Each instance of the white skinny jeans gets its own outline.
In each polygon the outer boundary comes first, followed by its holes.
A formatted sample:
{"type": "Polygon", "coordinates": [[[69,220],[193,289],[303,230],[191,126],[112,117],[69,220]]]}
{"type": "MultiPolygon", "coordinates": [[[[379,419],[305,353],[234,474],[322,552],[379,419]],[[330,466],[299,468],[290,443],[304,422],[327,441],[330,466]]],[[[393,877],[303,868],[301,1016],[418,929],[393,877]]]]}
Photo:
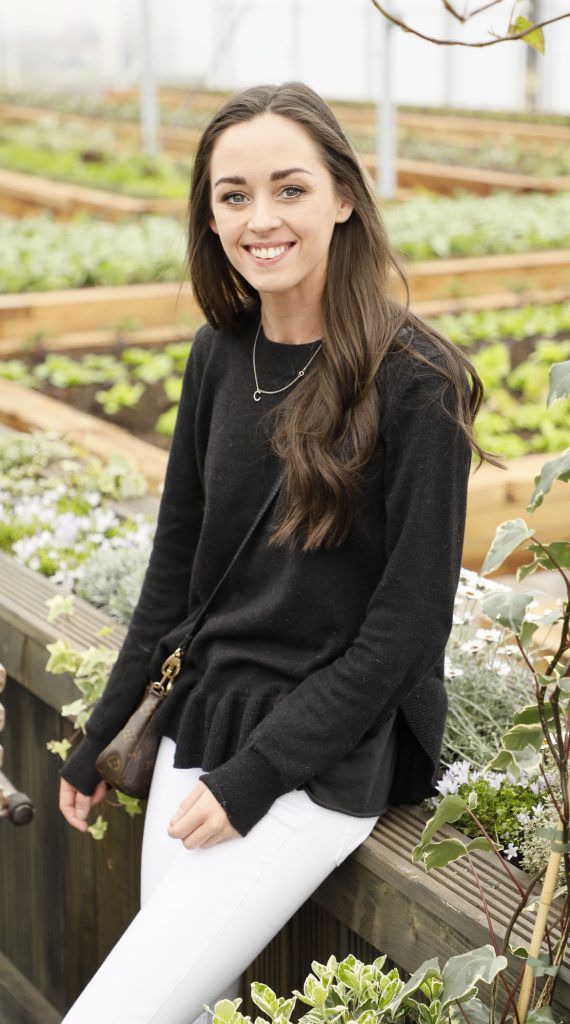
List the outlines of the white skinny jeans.
{"type": "Polygon", "coordinates": [[[304,790],[293,790],[280,796],[246,836],[222,842],[208,848],[188,849],[167,833],[168,821],[182,800],[194,787],[203,768],[173,768],[175,742],[167,736],[161,738],[146,809],[141,857],[141,908],[67,1013],[61,1024],[209,1024],[212,1018],[202,1004],[237,998],[243,972],[324,880],[371,832],[379,817],[357,817],[317,805],[304,790]]]}

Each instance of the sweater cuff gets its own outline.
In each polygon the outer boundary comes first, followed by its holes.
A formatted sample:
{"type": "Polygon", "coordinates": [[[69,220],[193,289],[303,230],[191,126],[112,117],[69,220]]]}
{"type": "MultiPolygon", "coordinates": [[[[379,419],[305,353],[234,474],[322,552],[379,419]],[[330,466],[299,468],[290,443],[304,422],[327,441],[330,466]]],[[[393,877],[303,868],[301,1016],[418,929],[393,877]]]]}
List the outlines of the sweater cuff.
{"type": "Polygon", "coordinates": [[[199,780],[207,786],[224,809],[232,826],[243,836],[261,819],[276,799],[290,788],[281,778],[276,770],[253,745],[245,746],[226,762],[211,771],[199,776],[199,780]]]}
{"type": "MultiPolygon", "coordinates": [[[[95,766],[96,759],[109,741],[95,739],[88,735],[84,735],[82,739],[60,768],[59,775],[69,782],[85,795],[92,795],[102,778],[95,766]]],[[[107,789],[113,788],[107,785],[107,789]]]]}

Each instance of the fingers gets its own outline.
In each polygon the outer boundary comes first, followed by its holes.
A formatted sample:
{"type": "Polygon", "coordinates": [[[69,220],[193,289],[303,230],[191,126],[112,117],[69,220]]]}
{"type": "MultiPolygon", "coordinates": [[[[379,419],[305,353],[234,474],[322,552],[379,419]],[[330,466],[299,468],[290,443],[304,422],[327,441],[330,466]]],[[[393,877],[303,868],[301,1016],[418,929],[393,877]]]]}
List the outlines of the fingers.
{"type": "Polygon", "coordinates": [[[91,805],[93,806],[97,804],[103,800],[107,793],[107,788],[105,780],[101,779],[96,788],[91,798],[91,805]]]}
{"type": "Polygon", "coordinates": [[[61,779],[60,790],[59,809],[69,824],[81,831],[86,831],[88,827],[86,819],[90,810],[91,802],[91,797],[82,794],[69,783],[65,779],[61,779]]]}

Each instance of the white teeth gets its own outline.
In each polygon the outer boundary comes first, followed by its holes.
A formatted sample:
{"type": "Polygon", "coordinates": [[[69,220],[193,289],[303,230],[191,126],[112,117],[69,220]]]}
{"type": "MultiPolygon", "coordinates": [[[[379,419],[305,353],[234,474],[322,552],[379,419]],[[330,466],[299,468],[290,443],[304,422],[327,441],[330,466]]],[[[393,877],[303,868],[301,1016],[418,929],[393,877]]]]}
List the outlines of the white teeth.
{"type": "Polygon", "coordinates": [[[278,248],[257,249],[249,246],[250,250],[256,257],[269,259],[274,258],[286,251],[289,246],[282,246],[278,248]]]}

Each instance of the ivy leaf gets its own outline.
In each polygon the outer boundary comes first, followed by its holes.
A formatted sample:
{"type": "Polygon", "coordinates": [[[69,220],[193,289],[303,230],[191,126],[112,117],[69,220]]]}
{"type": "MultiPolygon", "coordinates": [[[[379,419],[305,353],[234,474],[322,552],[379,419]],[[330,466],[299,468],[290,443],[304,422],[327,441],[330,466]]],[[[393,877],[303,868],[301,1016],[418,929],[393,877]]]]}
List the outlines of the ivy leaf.
{"type": "Polygon", "coordinates": [[[570,359],[553,364],[550,368],[550,385],[546,403],[548,407],[558,399],[566,397],[570,395],[570,359]]]}
{"type": "Polygon", "coordinates": [[[58,594],[46,600],[46,604],[49,609],[47,619],[49,622],[53,621],[63,614],[74,615],[74,594],[62,595],[58,594]]]}
{"type": "Polygon", "coordinates": [[[530,504],[526,507],[529,512],[535,511],[542,503],[544,496],[548,493],[554,482],[559,479],[567,483],[570,479],[570,446],[552,460],[544,464],[540,472],[535,478],[535,487],[531,499],[530,504]]]}
{"type": "Polygon", "coordinates": [[[532,537],[535,531],[529,528],[522,518],[504,521],[498,527],[480,572],[482,576],[498,568],[510,553],[524,541],[532,537]]]}
{"type": "Polygon", "coordinates": [[[138,814],[142,814],[142,811],[139,798],[132,797],[125,794],[118,790],[115,790],[116,795],[118,800],[129,816],[133,817],[138,814]]]}
{"type": "Polygon", "coordinates": [[[92,834],[94,839],[101,840],[104,836],[108,827],[108,822],[99,814],[95,822],[86,829],[92,834]]]}

